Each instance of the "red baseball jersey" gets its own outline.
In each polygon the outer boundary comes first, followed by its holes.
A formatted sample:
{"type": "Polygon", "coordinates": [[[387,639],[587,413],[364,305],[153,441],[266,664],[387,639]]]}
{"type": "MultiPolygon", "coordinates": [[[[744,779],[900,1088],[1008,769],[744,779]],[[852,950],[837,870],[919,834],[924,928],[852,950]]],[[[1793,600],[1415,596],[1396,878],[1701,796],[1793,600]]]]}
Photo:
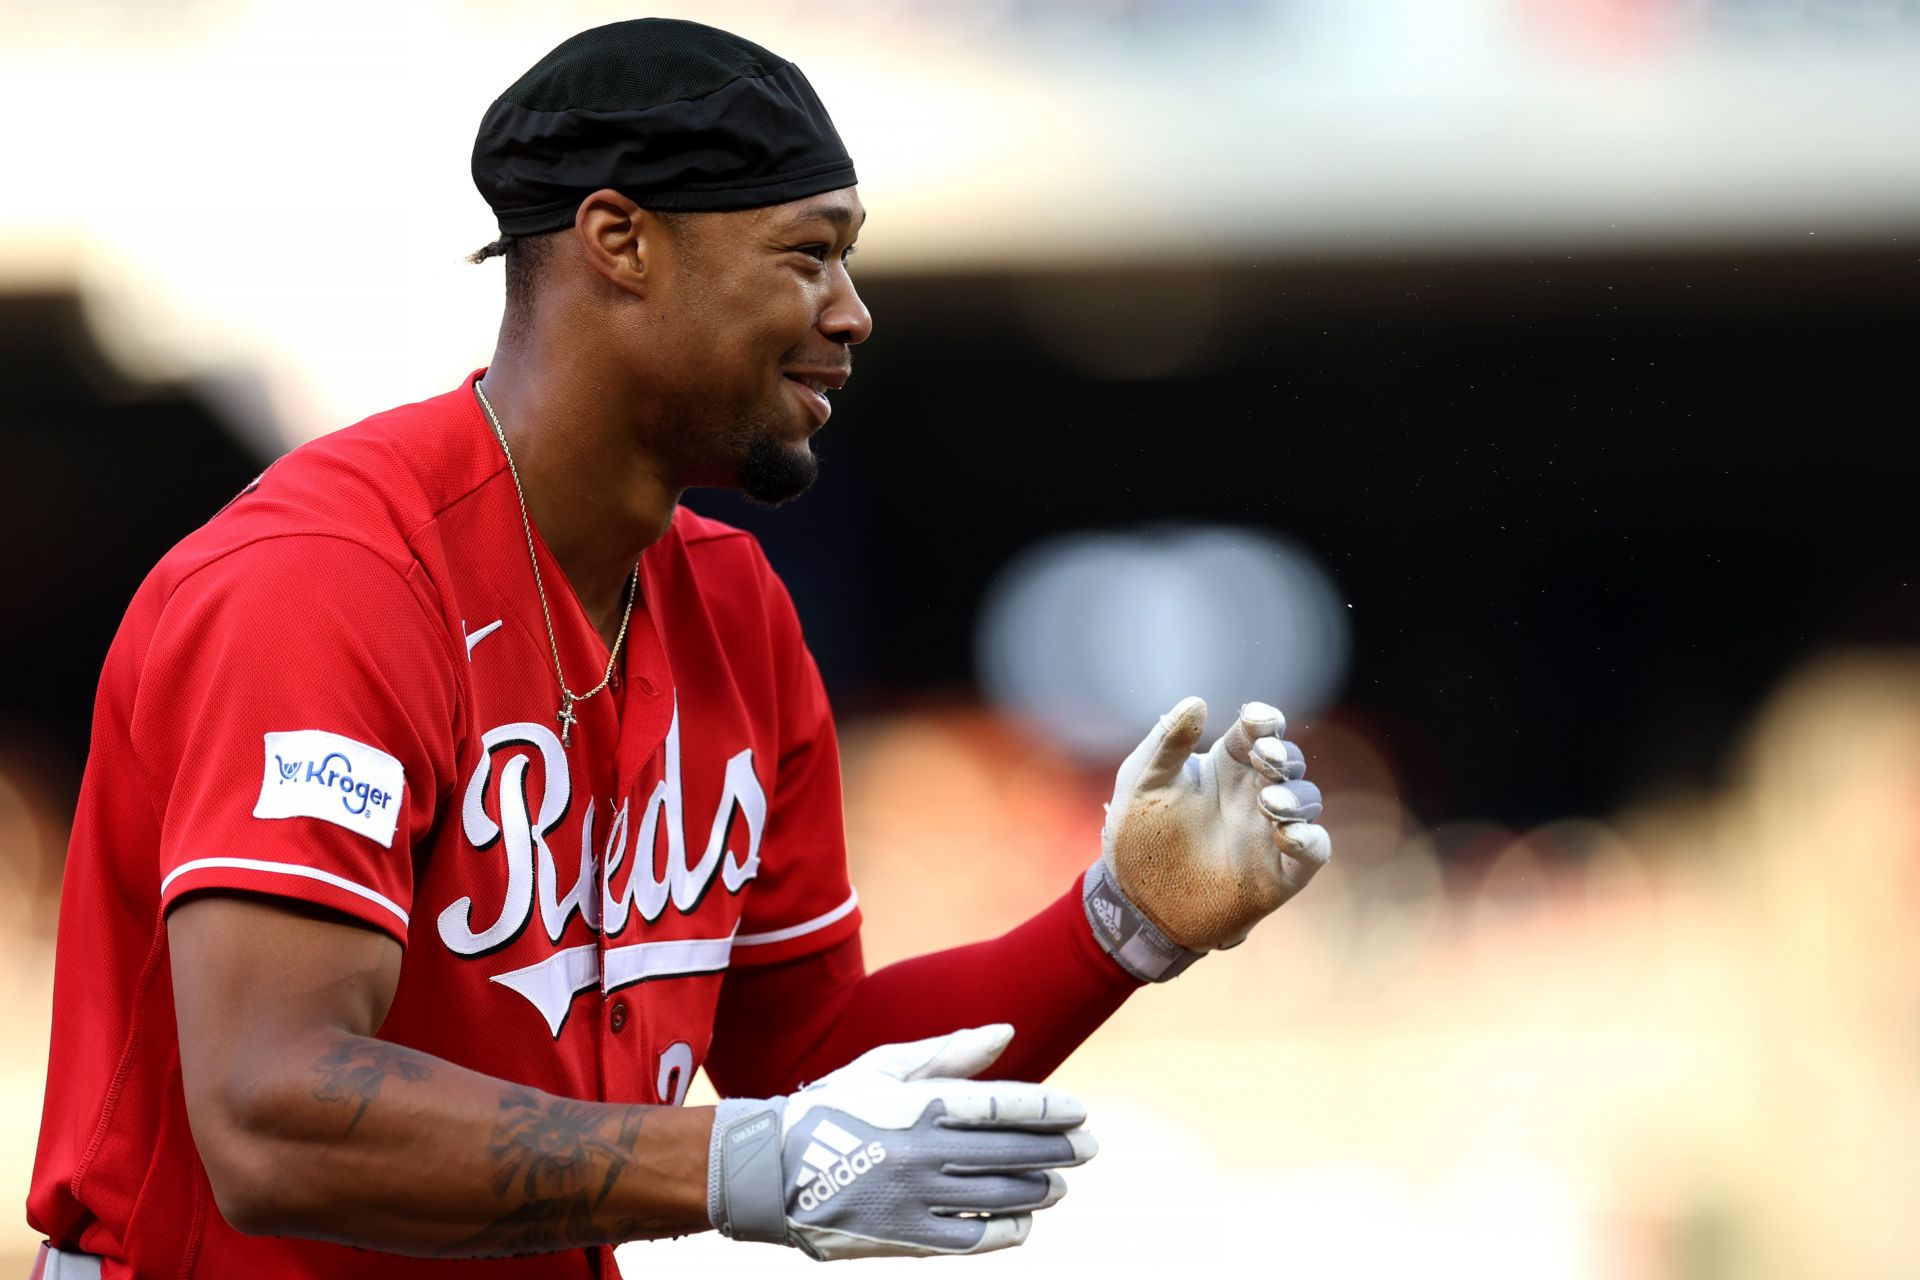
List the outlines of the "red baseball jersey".
{"type": "MultiPolygon", "coordinates": [[[[197,890],[240,890],[323,905],[390,934],[405,948],[397,995],[379,1035],[490,1074],[584,1100],[678,1103],[707,1049],[724,973],[829,948],[859,928],[846,868],[837,748],[827,700],[788,597],[751,536],[683,509],[640,563],[640,590],[615,684],[578,706],[569,744],[558,733],[559,692],[512,478],[467,381],[450,394],[385,413],[292,452],[162,560],[134,598],[106,661],[63,891],[49,1081],[28,1218],[55,1242],[105,1256],[105,1276],[586,1276],[609,1266],[610,1250],[490,1262],[431,1263],[310,1242],[240,1236],[221,1220],[186,1123],[165,924],[168,906],[197,890]]],[[[609,656],[547,548],[536,545],[562,662],[574,689],[591,688],[609,656]]]]}

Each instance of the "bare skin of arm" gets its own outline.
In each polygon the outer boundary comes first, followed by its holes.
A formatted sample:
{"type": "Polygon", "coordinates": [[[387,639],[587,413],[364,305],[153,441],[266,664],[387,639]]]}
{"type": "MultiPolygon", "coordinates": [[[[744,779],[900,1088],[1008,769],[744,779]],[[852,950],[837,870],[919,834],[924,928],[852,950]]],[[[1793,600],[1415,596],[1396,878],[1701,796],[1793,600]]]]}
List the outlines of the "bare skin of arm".
{"type": "Polygon", "coordinates": [[[420,1256],[477,1257],[533,1253],[708,1230],[706,1180],[712,1109],[593,1103],[556,1097],[375,1038],[396,990],[402,952],[395,940],[344,918],[246,896],[209,895],[186,900],[169,914],[168,927],[184,1086],[191,1128],[224,1218],[249,1234],[298,1236],[420,1256]]]}

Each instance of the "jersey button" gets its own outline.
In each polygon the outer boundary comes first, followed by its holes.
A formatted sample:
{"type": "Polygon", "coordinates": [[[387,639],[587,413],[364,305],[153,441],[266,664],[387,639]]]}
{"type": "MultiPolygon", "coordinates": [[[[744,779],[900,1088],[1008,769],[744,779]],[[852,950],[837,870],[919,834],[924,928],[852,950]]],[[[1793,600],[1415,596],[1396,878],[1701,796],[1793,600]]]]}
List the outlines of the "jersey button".
{"type": "Polygon", "coordinates": [[[618,1034],[623,1031],[629,1020],[629,1007],[625,998],[617,999],[611,1006],[609,1017],[610,1028],[613,1033],[618,1034]]]}
{"type": "Polygon", "coordinates": [[[635,682],[639,688],[646,696],[654,696],[658,692],[655,684],[646,675],[640,675],[635,682]]]}

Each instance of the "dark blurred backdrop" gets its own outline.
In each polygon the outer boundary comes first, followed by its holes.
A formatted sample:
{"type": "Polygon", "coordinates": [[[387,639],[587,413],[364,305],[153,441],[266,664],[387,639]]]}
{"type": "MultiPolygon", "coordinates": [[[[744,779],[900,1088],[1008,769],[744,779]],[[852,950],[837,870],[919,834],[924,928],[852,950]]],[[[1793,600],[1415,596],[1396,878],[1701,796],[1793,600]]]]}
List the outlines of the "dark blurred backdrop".
{"type": "MultiPolygon", "coordinates": [[[[689,504],[755,530],[791,587],[841,713],[969,693],[975,616],[989,579],[1019,550],[1051,532],[1173,518],[1268,526],[1323,558],[1352,611],[1354,649],[1340,714],[1365,720],[1396,756],[1412,810],[1428,822],[1463,813],[1519,825],[1709,782],[1762,693],[1801,657],[1836,645],[1917,643],[1912,354],[1920,335],[1920,265],[1912,248],[1895,241],[1845,253],[1397,259],[862,279],[878,327],[819,444],[824,476],[812,495],[775,513],[706,491],[689,504]]],[[[0,297],[0,368],[7,390],[0,529],[9,550],[0,582],[0,742],[33,743],[43,773],[71,792],[86,752],[93,684],[122,609],[147,567],[254,475],[262,464],[188,388],[129,386],[95,351],[70,295],[0,297]]],[[[465,370],[420,369],[419,395],[441,392],[465,370]]]]}

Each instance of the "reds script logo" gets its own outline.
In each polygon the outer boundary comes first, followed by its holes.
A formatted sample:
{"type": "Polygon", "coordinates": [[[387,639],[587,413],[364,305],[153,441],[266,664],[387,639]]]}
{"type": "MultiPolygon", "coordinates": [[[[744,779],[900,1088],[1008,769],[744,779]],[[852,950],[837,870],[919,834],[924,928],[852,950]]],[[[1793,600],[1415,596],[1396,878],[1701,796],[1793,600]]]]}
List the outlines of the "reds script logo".
{"type": "MultiPolygon", "coordinates": [[[[572,787],[565,751],[555,732],[538,723],[518,722],[495,727],[483,736],[485,750],[465,788],[461,816],[464,834],[478,853],[497,848],[507,861],[507,887],[497,911],[481,912],[472,896],[462,896],[443,910],[436,921],[441,941],[458,956],[478,957],[513,942],[530,923],[536,907],[547,938],[557,945],[573,915],[609,939],[622,936],[635,913],[649,925],[660,919],[669,904],[681,913],[693,913],[717,879],[733,894],[757,874],[768,805],[764,791],[752,768],[751,748],[728,759],[720,798],[700,858],[690,864],[685,829],[677,700],[665,744],[665,769],[635,825],[626,800],[610,810],[603,844],[596,850],[596,804],[590,799],[582,820],[577,869],[562,894],[558,861],[547,839],[568,812],[572,787]],[[500,771],[497,821],[485,808],[495,753],[518,746],[535,748],[545,786],[529,785],[535,759],[524,754],[511,754],[500,771]],[[737,811],[746,830],[744,857],[725,845],[737,811]],[[664,875],[656,878],[654,853],[665,838],[664,875]]],[[[557,1039],[574,998],[589,990],[611,991],[650,978],[725,969],[733,941],[728,937],[642,942],[604,948],[595,943],[558,950],[536,964],[494,975],[491,980],[519,993],[537,1007],[557,1039]]]]}

